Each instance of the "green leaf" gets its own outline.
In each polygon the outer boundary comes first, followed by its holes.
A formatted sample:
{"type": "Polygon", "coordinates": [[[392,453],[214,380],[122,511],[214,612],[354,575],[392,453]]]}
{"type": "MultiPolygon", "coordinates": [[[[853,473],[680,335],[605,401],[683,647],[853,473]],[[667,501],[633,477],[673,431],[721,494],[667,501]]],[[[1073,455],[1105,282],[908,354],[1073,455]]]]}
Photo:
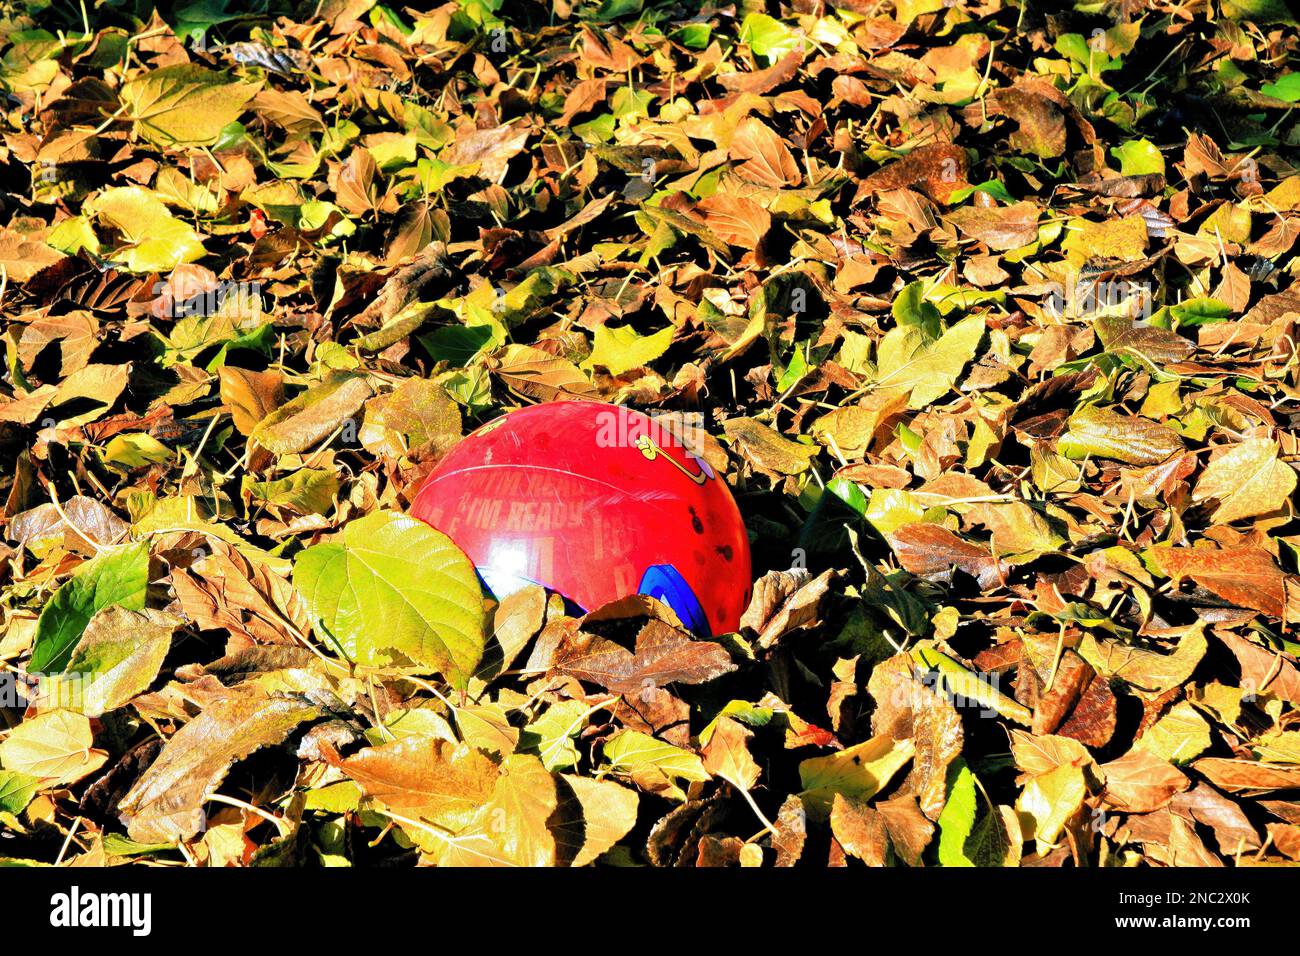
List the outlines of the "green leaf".
{"type": "Polygon", "coordinates": [[[802,40],[796,33],[771,16],[760,13],[752,13],[747,15],[741,25],[739,33],[739,41],[749,46],[750,50],[768,66],[787,54],[802,47],[802,40]]]}
{"type": "Polygon", "coordinates": [[[537,753],[548,772],[574,767],[580,758],[573,741],[585,725],[591,709],[582,701],[571,700],[552,703],[541,717],[524,728],[520,738],[521,750],[537,753]]]}
{"type": "Polygon", "coordinates": [[[1234,20],[1247,20],[1259,24],[1283,23],[1295,24],[1296,20],[1288,6],[1287,0],[1223,0],[1221,7],[1222,16],[1234,20]]]}
{"type": "Polygon", "coordinates": [[[144,608],[148,578],[149,553],[147,542],[140,542],[102,548],[96,556],[80,566],[69,581],[62,585],[43,609],[38,620],[28,672],[58,673],[64,669],[73,650],[93,616],[103,608],[116,605],[132,610],[144,608]]]}
{"type": "Polygon", "coordinates": [[[973,359],[984,333],[985,325],[983,316],[973,315],[956,323],[936,340],[929,338],[919,325],[900,326],[890,330],[879,344],[876,387],[907,389],[910,394],[908,406],[913,409],[924,408],[945,394],[952,388],[965,365],[973,359]]]}
{"type": "Polygon", "coordinates": [[[998,811],[983,795],[975,775],[960,758],[949,767],[947,800],[938,820],[939,835],[938,854],[940,863],[945,866],[973,867],[1000,866],[1006,858],[1010,847],[1005,827],[998,811]]]}
{"type": "Polygon", "coordinates": [[[890,311],[899,327],[912,326],[918,327],[930,338],[936,338],[942,333],[941,316],[938,308],[926,299],[926,283],[921,280],[908,284],[895,298],[890,311]]]}
{"type": "Polygon", "coordinates": [[[38,778],[14,771],[0,770],[0,812],[16,814],[24,810],[38,791],[40,782],[38,778]]]}
{"type": "Polygon", "coordinates": [[[608,21],[639,13],[642,8],[642,0],[603,0],[593,19],[600,21],[608,21]]]}
{"type": "Polygon", "coordinates": [[[670,345],[676,330],[673,325],[647,336],[640,335],[630,326],[616,327],[601,325],[595,331],[595,343],[590,357],[583,362],[581,368],[588,369],[597,366],[603,366],[613,375],[620,375],[632,369],[646,365],[666,352],[670,345]]]}
{"type": "Polygon", "coordinates": [[[256,481],[245,475],[241,485],[242,492],[257,502],[282,507],[287,507],[301,514],[326,514],[331,508],[340,487],[340,478],[334,470],[303,468],[283,478],[269,481],[256,481]]]}
{"type": "Polygon", "coordinates": [[[1275,82],[1263,85],[1260,92],[1270,97],[1292,103],[1300,101],[1300,72],[1292,72],[1281,77],[1275,82]]]}
{"type": "Polygon", "coordinates": [[[1121,162],[1121,174],[1125,176],[1135,176],[1149,174],[1163,174],[1165,170],[1164,159],[1158,148],[1147,139],[1129,140],[1118,147],[1112,147],[1110,153],[1121,162]]]}
{"type": "Polygon", "coordinates": [[[624,730],[611,737],[603,746],[604,755],[614,770],[635,774],[648,770],[657,771],[666,777],[691,781],[708,781],[711,777],[699,756],[687,750],[664,742],[638,731],[624,730]]]}
{"type": "Polygon", "coordinates": [[[128,108],[139,134],[156,145],[166,147],[212,145],[218,140],[224,127],[238,119],[247,103],[258,90],[261,84],[247,84],[229,79],[226,75],[193,65],[179,64],[148,72],[125,83],[122,88],[121,99],[128,108]]]}
{"type": "Polygon", "coordinates": [[[949,194],[948,203],[952,205],[956,205],[964,201],[976,192],[981,192],[1010,205],[1016,202],[1015,197],[1009,192],[1001,181],[995,180],[990,180],[980,184],[958,188],[949,194]]]}
{"type": "Polygon", "coordinates": [[[339,538],[306,549],[294,562],[293,581],[306,600],[311,615],[350,660],[365,665],[412,664],[438,671],[462,688],[481,658],[485,642],[485,615],[480,585],[470,560],[444,535],[413,518],[389,512],[377,512],[349,523],[339,538]]]}

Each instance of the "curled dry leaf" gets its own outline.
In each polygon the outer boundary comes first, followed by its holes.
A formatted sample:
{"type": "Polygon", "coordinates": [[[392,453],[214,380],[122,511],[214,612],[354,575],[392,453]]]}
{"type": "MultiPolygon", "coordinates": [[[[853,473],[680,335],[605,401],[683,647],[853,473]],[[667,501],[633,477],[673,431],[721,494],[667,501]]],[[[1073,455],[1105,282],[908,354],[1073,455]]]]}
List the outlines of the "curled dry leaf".
{"type": "Polygon", "coordinates": [[[269,695],[252,687],[230,693],[209,706],[170,738],[156,759],[117,806],[132,839],[140,843],[170,843],[188,839],[200,831],[205,819],[203,804],[222,782],[231,765],[262,747],[280,744],[301,724],[320,716],[319,707],[300,697],[269,695]]]}
{"type": "Polygon", "coordinates": [[[826,571],[814,578],[803,568],[789,571],[770,571],[756,582],[750,603],[741,619],[741,627],[757,633],[759,644],[767,649],[786,635],[818,620],[820,606],[835,576],[833,571],[826,571]]]}

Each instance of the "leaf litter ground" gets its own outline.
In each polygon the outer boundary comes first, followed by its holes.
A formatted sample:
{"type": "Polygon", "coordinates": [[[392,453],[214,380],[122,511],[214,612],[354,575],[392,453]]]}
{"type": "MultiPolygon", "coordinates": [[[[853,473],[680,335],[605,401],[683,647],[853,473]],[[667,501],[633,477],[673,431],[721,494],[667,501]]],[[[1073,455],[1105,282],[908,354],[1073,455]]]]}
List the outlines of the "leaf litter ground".
{"type": "Polygon", "coordinates": [[[97,6],[92,23],[50,8],[0,21],[5,109],[0,257],[6,362],[0,389],[0,622],[0,857],[7,864],[281,865],[1276,865],[1300,861],[1300,708],[1295,491],[1300,190],[1296,21],[1278,0],[1194,4],[858,3],[688,8],[630,0],[551,5],[462,0],[423,13],[360,0],[296,12],[276,0],[245,14],[209,4],[140,19],[119,3],[97,6]],[[694,640],[660,604],[633,598],[576,618],[538,587],[483,604],[471,565],[448,540],[403,515],[423,477],[462,436],[510,407],[576,396],[629,404],[703,438],[701,452],[735,489],[756,556],[754,597],[738,633],[694,640]]]}

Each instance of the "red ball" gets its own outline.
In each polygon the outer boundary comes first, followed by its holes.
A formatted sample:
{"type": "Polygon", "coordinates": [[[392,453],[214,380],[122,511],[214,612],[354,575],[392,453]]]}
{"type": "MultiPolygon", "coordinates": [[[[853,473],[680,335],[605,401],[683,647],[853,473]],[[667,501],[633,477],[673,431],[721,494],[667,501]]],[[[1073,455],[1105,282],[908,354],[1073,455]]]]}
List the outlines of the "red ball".
{"type": "Polygon", "coordinates": [[[559,401],[518,409],[485,424],[459,443],[426,479],[413,504],[411,514],[447,534],[472,560],[488,588],[499,599],[529,583],[545,585],[587,611],[631,594],[648,594],[668,604],[687,627],[701,637],[736,630],[750,596],[751,562],[747,535],[738,508],[724,480],[668,430],[642,413],[620,406],[588,401],[559,401]]]}

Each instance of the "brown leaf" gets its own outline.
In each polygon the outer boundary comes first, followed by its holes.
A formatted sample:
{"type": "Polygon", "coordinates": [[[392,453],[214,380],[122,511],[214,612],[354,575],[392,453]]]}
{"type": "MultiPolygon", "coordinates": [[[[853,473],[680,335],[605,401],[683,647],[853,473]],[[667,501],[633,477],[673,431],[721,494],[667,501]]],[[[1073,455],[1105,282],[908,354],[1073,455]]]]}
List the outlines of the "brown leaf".
{"type": "Polygon", "coordinates": [[[1162,548],[1150,549],[1148,555],[1175,584],[1187,577],[1227,601],[1280,618],[1284,615],[1286,600],[1285,577],[1269,553],[1257,548],[1212,549],[1208,548],[1162,548]]]}
{"type": "Polygon", "coordinates": [[[723,779],[740,789],[748,791],[757,783],[761,771],[749,752],[747,744],[753,733],[733,718],[723,716],[718,720],[713,733],[703,751],[704,768],[712,775],[723,779]]]}
{"type": "Polygon", "coordinates": [[[1300,669],[1290,660],[1279,653],[1225,630],[1215,630],[1215,636],[1226,645],[1236,658],[1241,669],[1242,687],[1258,693],[1272,694],[1294,705],[1300,705],[1300,669]]]}
{"type": "Polygon", "coordinates": [[[250,435],[257,424],[269,415],[282,404],[284,396],[284,384],[283,375],[277,371],[258,372],[224,365],[219,369],[220,391],[221,402],[230,410],[236,429],[243,435],[250,435]]]}
{"type": "Polygon", "coordinates": [[[1079,700],[1084,690],[1092,680],[1095,673],[1090,665],[1072,650],[1067,649],[1062,654],[1050,687],[1042,692],[1035,706],[1031,731],[1036,734],[1050,734],[1056,731],[1067,715],[1079,700]]]}
{"type": "Polygon", "coordinates": [[[53,503],[47,502],[13,516],[6,530],[6,538],[31,550],[48,547],[56,541],[69,550],[89,553],[87,539],[97,545],[109,545],[121,542],[130,526],[99,501],[82,495],[75,495],[61,503],[62,513],[53,503]]]}
{"type": "Polygon", "coordinates": [[[776,854],[775,866],[780,867],[790,867],[795,865],[802,856],[807,837],[807,816],[802,800],[796,795],[790,795],[783,803],[773,824],[778,834],[772,837],[771,842],[776,854]]]}
{"type": "Polygon", "coordinates": [[[768,68],[748,73],[737,72],[721,74],[717,78],[718,83],[726,89],[734,93],[746,93],[760,95],[786,83],[795,77],[803,61],[803,53],[798,49],[787,54],[768,68]]]}
{"type": "Polygon", "coordinates": [[[704,214],[705,224],[721,239],[730,245],[751,250],[757,249],[771,227],[771,217],[767,210],[751,199],[722,193],[716,193],[698,202],[696,209],[704,214]]]}
{"type": "Polygon", "coordinates": [[[731,158],[743,161],[736,171],[740,176],[760,185],[778,189],[799,184],[803,178],[792,153],[775,133],[758,119],[751,117],[741,122],[731,142],[729,153],[731,158]]]}
{"type": "Polygon", "coordinates": [[[830,819],[832,833],[846,853],[873,867],[882,867],[887,865],[891,844],[883,815],[863,801],[835,793],[831,810],[830,819]]]}
{"type": "Polygon", "coordinates": [[[1231,793],[1256,794],[1300,787],[1300,765],[1267,764],[1250,760],[1230,758],[1207,757],[1196,760],[1192,767],[1218,787],[1231,793]]]}
{"type": "Polygon", "coordinates": [[[200,831],[205,819],[203,804],[219,785],[232,764],[260,748],[280,743],[299,725],[320,715],[317,707],[301,697],[271,696],[256,688],[241,688],[212,704],[172,736],[150,768],[141,777],[118,806],[119,813],[132,839],[142,843],[169,843],[188,839],[200,831]]]}
{"type": "Polygon", "coordinates": [[[1100,765],[1106,781],[1103,799],[1115,808],[1132,813],[1149,813],[1168,805],[1175,795],[1187,789],[1191,782],[1185,775],[1167,761],[1141,749],[1133,749],[1119,759],[1100,765]]]}
{"type": "Polygon", "coordinates": [[[932,580],[946,580],[955,567],[974,577],[983,588],[990,588],[1001,581],[1007,567],[982,546],[963,539],[941,525],[919,522],[899,527],[888,539],[901,566],[910,573],[932,580]]]}
{"type": "Polygon", "coordinates": [[[1047,159],[1062,155],[1066,148],[1066,117],[1070,118],[1080,130],[1085,141],[1091,141],[1093,134],[1091,127],[1078,113],[1067,98],[1048,83],[1035,79],[1023,79],[1013,86],[995,90],[984,99],[989,115],[1009,117],[1018,124],[1018,129],[1009,136],[1009,143],[1013,149],[1047,159]]]}
{"type": "Polygon", "coordinates": [[[463,130],[458,136],[456,142],[443,153],[442,160],[453,165],[479,163],[478,175],[492,183],[500,183],[504,180],[509,162],[522,151],[528,139],[528,130],[524,125],[517,126],[503,125],[492,128],[463,130]]]}
{"type": "Polygon", "coordinates": [[[871,717],[873,734],[887,734],[899,740],[911,740],[915,748],[912,769],[905,783],[904,791],[915,795],[923,813],[931,819],[937,820],[945,804],[947,795],[946,779],[949,766],[961,753],[964,741],[962,721],[953,703],[932,686],[919,679],[910,655],[898,654],[873,669],[867,689],[877,706],[871,717]]]}
{"type": "Polygon", "coordinates": [[[1055,731],[1059,735],[1077,740],[1091,747],[1102,747],[1109,744],[1116,731],[1118,722],[1118,706],[1115,694],[1111,689],[1108,680],[1094,673],[1069,716],[1055,731]]]}
{"type": "Polygon", "coordinates": [[[98,321],[90,311],[77,310],[59,315],[46,315],[39,317],[23,328],[18,340],[18,354],[24,366],[30,370],[37,358],[51,343],[58,343],[60,358],[60,375],[66,376],[86,367],[97,344],[100,326],[98,321]]]}
{"type": "Polygon", "coordinates": [[[275,454],[289,454],[303,451],[323,441],[358,413],[373,391],[364,377],[344,373],[333,376],[273,410],[256,425],[249,437],[275,454]]]}
{"type": "Polygon", "coordinates": [[[1178,793],[1170,805],[1171,812],[1189,821],[1212,828],[1221,853],[1229,856],[1257,851],[1261,845],[1260,835],[1238,803],[1228,799],[1205,783],[1198,783],[1192,790],[1178,793]]]}
{"type": "Polygon", "coordinates": [[[765,648],[770,647],[787,634],[815,623],[819,618],[821,604],[835,575],[834,571],[826,571],[813,580],[804,568],[788,571],[770,571],[757,581],[749,604],[740,621],[740,626],[758,633],[759,644],[765,648]]]}
{"type": "Polygon", "coordinates": [[[661,621],[651,620],[643,626],[636,639],[635,650],[630,651],[613,641],[581,631],[567,635],[555,653],[552,666],[553,671],[598,684],[616,693],[629,694],[675,682],[690,684],[704,683],[734,670],[735,666],[724,648],[716,643],[694,639],[688,634],[661,621]]]}
{"type": "Polygon", "coordinates": [[[217,539],[209,539],[199,558],[188,568],[173,568],[172,583],[184,613],[203,629],[226,630],[253,644],[289,644],[295,642],[294,634],[304,634],[310,629],[310,619],[303,599],[287,580],[263,565],[254,564],[231,546],[217,539]]]}
{"type": "Polygon", "coordinates": [[[561,116],[555,121],[557,126],[568,127],[575,117],[594,108],[605,101],[607,81],[603,76],[577,82],[569,92],[566,98],[561,116]]]}
{"type": "Polygon", "coordinates": [[[365,148],[359,146],[353,148],[346,162],[340,167],[333,184],[335,189],[338,205],[346,211],[354,215],[369,215],[377,209],[380,201],[377,182],[378,170],[372,154],[365,148]]]}
{"type": "Polygon", "coordinates": [[[859,193],[873,194],[885,191],[916,187],[930,198],[945,203],[952,192],[969,184],[966,179],[967,155],[964,149],[950,143],[936,143],[920,147],[864,178],[860,184],[859,193]]]}
{"type": "Polygon", "coordinates": [[[1040,209],[1036,203],[1025,201],[1002,207],[963,206],[948,213],[945,217],[955,224],[962,234],[983,242],[995,251],[1005,251],[1029,244],[1037,239],[1037,225],[1040,209]]]}
{"type": "Polygon", "coordinates": [[[923,865],[922,854],[931,841],[936,830],[935,826],[921,811],[914,796],[907,794],[901,794],[888,800],[876,802],[875,807],[883,819],[896,852],[909,866],[918,867],[923,865]]]}
{"type": "Polygon", "coordinates": [[[366,795],[379,801],[386,808],[457,831],[466,828],[493,792],[498,770],[488,757],[472,748],[422,736],[411,736],[366,749],[337,763],[338,767],[361,787],[366,795]]]}

